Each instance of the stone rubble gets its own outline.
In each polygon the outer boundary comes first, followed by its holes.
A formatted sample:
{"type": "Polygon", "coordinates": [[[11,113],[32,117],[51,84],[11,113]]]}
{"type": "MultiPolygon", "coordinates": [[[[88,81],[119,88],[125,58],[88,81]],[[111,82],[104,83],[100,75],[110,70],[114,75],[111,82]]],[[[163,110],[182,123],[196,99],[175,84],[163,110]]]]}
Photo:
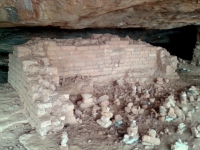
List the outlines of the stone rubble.
{"type": "Polygon", "coordinates": [[[182,123],[178,125],[177,133],[179,134],[183,134],[183,133],[187,128],[185,124],[183,123],[182,123]]]}
{"type": "Polygon", "coordinates": [[[180,138],[177,142],[174,143],[176,144],[171,145],[171,150],[188,150],[189,148],[187,144],[182,142],[180,138]]]}
{"type": "Polygon", "coordinates": [[[94,98],[92,95],[93,94],[81,94],[82,98],[82,102],[79,103],[79,105],[80,109],[84,109],[93,107],[95,105],[94,98]]]}
{"type": "Polygon", "coordinates": [[[156,138],[156,134],[157,134],[155,130],[151,129],[149,131],[149,135],[143,135],[142,138],[142,144],[145,145],[160,145],[160,139],[158,138],[156,138]]]}
{"type": "Polygon", "coordinates": [[[139,140],[138,127],[136,124],[136,123],[135,119],[134,122],[133,120],[130,126],[130,127],[127,128],[127,134],[125,134],[123,138],[123,142],[126,144],[131,144],[137,142],[139,140]]]}
{"type": "Polygon", "coordinates": [[[101,116],[102,114],[101,118],[96,121],[101,127],[106,128],[107,128],[112,125],[112,121],[109,119],[113,117],[113,113],[109,111],[111,110],[109,109],[111,108],[107,107],[103,109],[102,108],[101,116]]]}
{"type": "Polygon", "coordinates": [[[64,131],[62,134],[62,137],[60,149],[63,150],[68,150],[68,146],[67,143],[69,139],[68,140],[68,136],[67,132],[64,131]]]}
{"type": "Polygon", "coordinates": [[[198,138],[200,137],[199,129],[198,131],[196,127],[192,127],[191,129],[192,135],[193,137],[198,138]]]}

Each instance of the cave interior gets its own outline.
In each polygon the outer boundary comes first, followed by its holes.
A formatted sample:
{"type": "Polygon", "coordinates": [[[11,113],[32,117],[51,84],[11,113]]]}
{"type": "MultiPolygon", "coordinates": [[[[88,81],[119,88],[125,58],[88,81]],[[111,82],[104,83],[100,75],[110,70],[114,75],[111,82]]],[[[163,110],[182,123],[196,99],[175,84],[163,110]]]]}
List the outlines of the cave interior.
{"type": "Polygon", "coordinates": [[[193,51],[195,47],[197,40],[197,26],[191,25],[193,26],[188,26],[171,29],[160,30],[156,29],[126,28],[127,29],[111,28],[103,28],[97,29],[89,28],[85,29],[73,30],[62,29],[54,27],[28,27],[0,28],[0,55],[1,59],[0,70],[0,83],[7,83],[8,63],[8,54],[12,52],[14,45],[20,45],[25,43],[35,37],[64,39],[68,39],[78,37],[87,38],[90,34],[94,33],[103,34],[108,33],[117,35],[121,37],[129,36],[131,39],[144,41],[154,46],[159,46],[165,48],[172,55],[174,55],[181,59],[191,61],[193,56],[193,51]]]}

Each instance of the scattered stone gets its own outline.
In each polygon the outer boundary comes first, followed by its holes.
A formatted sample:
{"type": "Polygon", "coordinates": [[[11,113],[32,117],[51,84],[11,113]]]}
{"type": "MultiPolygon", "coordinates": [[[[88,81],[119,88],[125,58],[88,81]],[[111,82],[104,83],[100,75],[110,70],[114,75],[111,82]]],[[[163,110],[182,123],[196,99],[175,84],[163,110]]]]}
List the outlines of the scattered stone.
{"type": "Polygon", "coordinates": [[[177,106],[174,107],[174,112],[179,118],[183,119],[184,122],[185,120],[185,115],[181,109],[177,106]]]}
{"type": "Polygon", "coordinates": [[[192,136],[196,137],[194,138],[199,138],[200,136],[200,134],[196,127],[192,127],[191,129],[192,133],[192,136]]]}
{"type": "Polygon", "coordinates": [[[174,119],[175,119],[177,115],[174,113],[174,108],[169,107],[171,108],[169,108],[168,116],[174,119]]]}
{"type": "Polygon", "coordinates": [[[174,97],[175,96],[172,95],[168,96],[168,98],[166,98],[164,103],[163,104],[164,107],[166,108],[175,107],[175,103],[176,103],[174,99],[174,97]]]}
{"type": "Polygon", "coordinates": [[[158,138],[156,138],[156,131],[152,129],[150,130],[149,131],[149,135],[146,135],[142,136],[142,144],[145,145],[160,145],[160,139],[158,138]]]}
{"type": "Polygon", "coordinates": [[[200,125],[199,126],[198,124],[197,129],[200,133],[200,125]]]}
{"type": "Polygon", "coordinates": [[[93,107],[95,104],[94,102],[90,103],[81,103],[80,106],[81,109],[84,109],[93,107]]]}
{"type": "Polygon", "coordinates": [[[136,125],[136,121],[134,120],[131,124],[129,128],[128,126],[127,132],[128,133],[124,135],[123,142],[126,144],[133,144],[133,143],[138,141],[139,137],[138,132],[138,126],[136,125]]]}
{"type": "Polygon", "coordinates": [[[131,111],[132,110],[128,107],[125,107],[125,112],[130,113],[131,111]]]}
{"type": "Polygon", "coordinates": [[[133,106],[131,110],[131,111],[134,115],[138,115],[138,110],[136,106],[133,106]]]}
{"type": "Polygon", "coordinates": [[[94,99],[91,94],[81,94],[82,98],[82,102],[79,103],[81,109],[84,109],[93,107],[95,105],[94,100],[94,99]]]}
{"type": "Polygon", "coordinates": [[[191,94],[191,96],[189,96],[189,100],[190,102],[194,102],[194,98],[191,94]]]}
{"type": "Polygon", "coordinates": [[[107,107],[106,109],[102,110],[102,114],[101,119],[99,119],[96,121],[100,126],[104,128],[108,128],[112,123],[110,120],[110,118],[114,115],[112,114],[114,113],[110,112],[110,108],[107,107]]]}
{"type": "Polygon", "coordinates": [[[187,93],[188,95],[197,96],[199,95],[199,93],[196,88],[195,86],[191,86],[187,91],[187,93]]]}
{"type": "Polygon", "coordinates": [[[148,107],[148,105],[142,105],[143,110],[144,109],[147,109],[148,107]]]}
{"type": "Polygon", "coordinates": [[[115,115],[115,120],[116,122],[121,121],[123,120],[121,119],[123,119],[121,115],[115,115]]]}
{"type": "Polygon", "coordinates": [[[108,95],[104,95],[98,98],[100,99],[97,99],[97,103],[99,103],[105,100],[108,100],[109,99],[108,95]]]}
{"type": "Polygon", "coordinates": [[[159,111],[161,116],[166,116],[167,114],[167,109],[165,107],[161,106],[159,106],[159,111]]]}
{"type": "Polygon", "coordinates": [[[171,150],[188,150],[189,148],[187,144],[182,142],[180,138],[174,145],[171,145],[171,150]]]}
{"type": "Polygon", "coordinates": [[[85,100],[90,99],[88,98],[92,98],[92,94],[81,94],[82,98],[85,100]]]}
{"type": "Polygon", "coordinates": [[[77,110],[76,108],[75,113],[76,118],[80,118],[82,114],[82,113],[78,108],[77,110]]]}
{"type": "Polygon", "coordinates": [[[114,104],[117,104],[115,105],[120,106],[120,100],[119,99],[115,99],[114,104]]]}
{"type": "Polygon", "coordinates": [[[109,103],[109,101],[108,100],[104,100],[100,102],[100,106],[101,108],[105,108],[108,107],[109,103]]]}
{"type": "Polygon", "coordinates": [[[166,115],[165,120],[166,122],[170,122],[174,120],[174,118],[167,116],[166,115]]]}
{"type": "Polygon", "coordinates": [[[163,79],[161,78],[157,78],[156,81],[156,83],[162,85],[163,83],[163,79]]]}
{"type": "Polygon", "coordinates": [[[186,104],[187,102],[187,94],[185,92],[181,92],[180,96],[181,102],[182,104],[186,104]]]}
{"type": "Polygon", "coordinates": [[[185,124],[184,123],[180,123],[182,124],[179,124],[177,131],[178,134],[182,134],[187,128],[185,124]]]}
{"type": "Polygon", "coordinates": [[[152,103],[156,102],[155,101],[155,98],[151,98],[150,101],[152,103]]]}
{"type": "Polygon", "coordinates": [[[68,135],[66,131],[64,131],[62,135],[61,147],[62,146],[64,146],[62,147],[67,146],[68,139],[68,135]]]}

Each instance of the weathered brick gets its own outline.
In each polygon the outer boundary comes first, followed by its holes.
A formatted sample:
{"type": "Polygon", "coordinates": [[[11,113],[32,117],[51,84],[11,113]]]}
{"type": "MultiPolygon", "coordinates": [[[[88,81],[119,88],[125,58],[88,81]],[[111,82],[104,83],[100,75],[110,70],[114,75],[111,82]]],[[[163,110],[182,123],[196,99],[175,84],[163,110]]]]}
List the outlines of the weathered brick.
{"type": "Polygon", "coordinates": [[[89,48],[87,49],[92,50],[97,50],[101,47],[98,45],[91,45],[87,47],[89,48]]]}
{"type": "Polygon", "coordinates": [[[115,37],[110,39],[112,41],[120,41],[120,38],[119,37],[115,37]]]}
{"type": "Polygon", "coordinates": [[[69,51],[67,50],[76,50],[76,46],[60,46],[61,50],[65,51],[65,50],[69,51]]]}
{"type": "Polygon", "coordinates": [[[79,51],[80,49],[81,51],[84,50],[82,51],[88,50],[88,46],[77,46],[77,50],[79,51]]]}
{"type": "Polygon", "coordinates": [[[80,55],[85,52],[75,50],[73,51],[68,52],[71,54],[69,55],[80,55]]]}
{"type": "Polygon", "coordinates": [[[47,51],[60,51],[61,49],[61,47],[59,46],[48,46],[47,51]]]}

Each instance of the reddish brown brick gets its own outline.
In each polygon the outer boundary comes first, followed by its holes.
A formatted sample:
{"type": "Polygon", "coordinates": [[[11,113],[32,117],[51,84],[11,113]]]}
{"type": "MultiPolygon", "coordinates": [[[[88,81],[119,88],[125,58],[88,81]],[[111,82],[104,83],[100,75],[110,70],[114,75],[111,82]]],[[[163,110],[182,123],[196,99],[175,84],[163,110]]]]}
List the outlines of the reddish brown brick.
{"type": "Polygon", "coordinates": [[[82,51],[88,50],[88,46],[77,46],[77,50],[79,51],[80,49],[81,51],[84,50],[82,51]]]}
{"type": "Polygon", "coordinates": [[[101,47],[98,45],[91,45],[87,47],[89,48],[87,49],[92,50],[97,50],[101,47]]]}
{"type": "Polygon", "coordinates": [[[48,49],[47,51],[60,51],[61,49],[61,47],[59,46],[48,46],[47,50],[48,49]]]}
{"type": "Polygon", "coordinates": [[[76,50],[76,46],[60,46],[61,48],[61,50],[68,50],[66,51],[71,50],[76,50]]]}

